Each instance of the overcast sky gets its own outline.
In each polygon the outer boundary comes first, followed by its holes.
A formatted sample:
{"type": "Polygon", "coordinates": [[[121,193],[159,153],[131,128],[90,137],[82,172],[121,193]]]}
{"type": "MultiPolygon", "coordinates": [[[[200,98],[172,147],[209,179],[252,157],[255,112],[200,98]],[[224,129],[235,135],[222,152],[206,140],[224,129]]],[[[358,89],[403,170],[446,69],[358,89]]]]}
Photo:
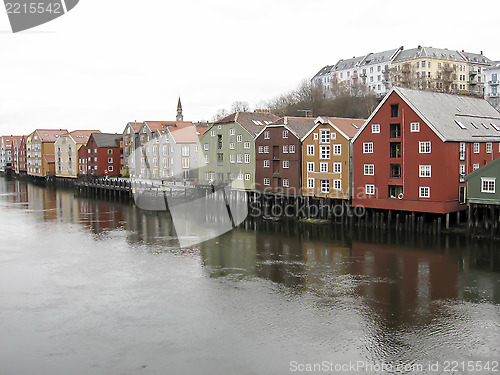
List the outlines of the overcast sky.
{"type": "Polygon", "coordinates": [[[293,89],[302,79],[312,77],[322,66],[335,63],[340,59],[400,47],[413,48],[419,45],[479,52],[494,60],[500,60],[499,23],[500,1],[488,0],[475,3],[421,0],[408,2],[396,1],[367,1],[339,2],[331,0],[255,0],[251,1],[223,0],[202,1],[128,0],[80,0],[79,4],[66,15],[29,31],[12,35],[7,15],[0,3],[0,134],[27,134],[36,128],[99,129],[109,132],[122,132],[127,122],[137,120],[174,120],[178,95],[183,103],[185,121],[210,120],[219,108],[228,108],[236,100],[247,101],[253,109],[262,101],[293,89]]]}

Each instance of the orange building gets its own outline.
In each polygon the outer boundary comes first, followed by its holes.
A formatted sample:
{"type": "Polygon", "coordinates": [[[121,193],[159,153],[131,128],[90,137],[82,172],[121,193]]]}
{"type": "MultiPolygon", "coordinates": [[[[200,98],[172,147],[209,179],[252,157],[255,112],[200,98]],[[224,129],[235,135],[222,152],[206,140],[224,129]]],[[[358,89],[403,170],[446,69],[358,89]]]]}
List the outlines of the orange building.
{"type": "Polygon", "coordinates": [[[315,125],[302,139],[302,195],[309,196],[342,199],[348,200],[351,195],[351,178],[352,153],[351,140],[363,125],[366,120],[358,119],[327,117],[318,117],[315,121],[315,125]]]}
{"type": "Polygon", "coordinates": [[[64,129],[37,129],[27,137],[27,171],[28,175],[39,177],[54,176],[55,174],[55,159],[54,144],[61,135],[68,133],[68,130],[64,129]]]}

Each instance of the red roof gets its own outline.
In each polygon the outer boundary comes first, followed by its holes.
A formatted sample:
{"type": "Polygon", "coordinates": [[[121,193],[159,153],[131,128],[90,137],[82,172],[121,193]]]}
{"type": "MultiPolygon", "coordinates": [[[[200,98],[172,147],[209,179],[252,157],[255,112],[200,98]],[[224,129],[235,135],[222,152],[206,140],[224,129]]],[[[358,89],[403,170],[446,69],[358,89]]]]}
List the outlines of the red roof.
{"type": "Polygon", "coordinates": [[[177,123],[175,127],[170,127],[168,128],[173,138],[176,143],[194,143],[198,142],[199,137],[198,136],[196,127],[192,123],[186,122],[184,123],[177,123]]]}
{"type": "Polygon", "coordinates": [[[353,138],[359,131],[366,121],[366,119],[343,118],[337,117],[321,117],[328,120],[333,124],[341,131],[345,134],[350,138],[353,138]]]}
{"type": "Polygon", "coordinates": [[[64,135],[70,136],[74,140],[76,144],[86,144],[92,133],[101,133],[101,131],[97,130],[75,130],[64,135]]]}
{"type": "Polygon", "coordinates": [[[37,132],[40,138],[41,142],[55,142],[61,135],[69,133],[67,129],[36,129],[35,131],[37,132]]]}
{"type": "Polygon", "coordinates": [[[128,125],[130,125],[136,134],[137,133],[138,133],[143,124],[143,122],[129,122],[128,125]]]}
{"type": "Polygon", "coordinates": [[[20,142],[23,136],[2,136],[3,142],[5,146],[5,149],[10,149],[13,147],[15,142],[20,142]]]}

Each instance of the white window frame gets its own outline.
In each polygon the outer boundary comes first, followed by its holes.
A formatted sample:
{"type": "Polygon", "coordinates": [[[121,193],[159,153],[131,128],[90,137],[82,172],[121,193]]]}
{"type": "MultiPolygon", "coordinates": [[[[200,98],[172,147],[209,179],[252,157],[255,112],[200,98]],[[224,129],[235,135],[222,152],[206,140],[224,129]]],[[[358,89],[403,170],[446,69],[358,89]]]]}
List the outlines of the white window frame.
{"type": "Polygon", "coordinates": [[[431,177],[432,166],[430,165],[419,165],[419,177],[423,178],[427,178],[431,177]]]}
{"type": "Polygon", "coordinates": [[[419,153],[422,154],[426,154],[431,153],[431,141],[419,141],[419,153]]]}
{"type": "Polygon", "coordinates": [[[251,163],[250,162],[250,154],[246,153],[244,155],[244,162],[247,164],[251,163]]]}
{"type": "Polygon", "coordinates": [[[372,154],[373,152],[373,142],[364,142],[363,145],[363,153],[368,154],[372,154]]]}
{"type": "Polygon", "coordinates": [[[420,186],[419,189],[419,198],[429,198],[431,197],[430,192],[430,187],[424,186],[420,186]]]}
{"type": "Polygon", "coordinates": [[[338,156],[340,156],[342,153],[342,145],[340,144],[334,144],[333,146],[332,144],[333,150],[333,155],[338,156]]]}
{"type": "Polygon", "coordinates": [[[295,153],[295,145],[289,145],[289,153],[295,153]]]}
{"type": "Polygon", "coordinates": [[[321,145],[320,148],[320,160],[330,160],[331,154],[331,150],[330,145],[321,145]]]}
{"type": "Polygon", "coordinates": [[[373,184],[366,184],[365,187],[365,195],[375,195],[375,185],[373,184]]]}
{"type": "Polygon", "coordinates": [[[264,139],[270,139],[270,131],[264,131],[264,139]]]}
{"type": "Polygon", "coordinates": [[[235,148],[235,143],[234,142],[230,142],[229,145],[230,150],[234,150],[235,148]]]}
{"type": "Polygon", "coordinates": [[[321,129],[319,130],[320,134],[320,144],[329,144],[330,142],[330,130],[328,129],[321,129]]]}
{"type": "Polygon", "coordinates": [[[333,173],[341,174],[342,172],[342,163],[340,162],[334,162],[333,165],[333,173]]]}
{"type": "MultiPolygon", "coordinates": [[[[204,150],[207,151],[209,150],[209,145],[210,144],[206,143],[204,145],[204,150]]],[[[165,156],[165,153],[164,154],[165,156]]]]}
{"type": "Polygon", "coordinates": [[[307,162],[307,172],[314,172],[315,167],[315,163],[313,162],[307,162]]]}
{"type": "Polygon", "coordinates": [[[266,168],[270,168],[270,160],[264,160],[263,163],[263,167],[266,168]]]}
{"type": "Polygon", "coordinates": [[[265,186],[270,186],[270,178],[264,178],[263,183],[265,186]]]}
{"type": "Polygon", "coordinates": [[[315,185],[315,182],[314,178],[308,178],[307,181],[307,188],[310,189],[314,189],[315,185]]]}
{"type": "Polygon", "coordinates": [[[410,132],[420,132],[420,123],[418,122],[414,122],[410,123],[410,132]]]}
{"type": "Polygon", "coordinates": [[[328,173],[328,162],[320,162],[320,172],[323,173],[328,173]]]}
{"type": "Polygon", "coordinates": [[[314,145],[307,145],[307,155],[310,156],[314,156],[314,145]]]}
{"type": "Polygon", "coordinates": [[[289,160],[283,160],[283,167],[284,169],[288,169],[289,167],[289,160]]]}
{"type": "Polygon", "coordinates": [[[264,149],[264,146],[258,146],[258,153],[263,153],[264,149]]]}
{"type": "Polygon", "coordinates": [[[477,154],[480,153],[480,143],[476,142],[473,145],[473,153],[477,154]]]}
{"type": "Polygon", "coordinates": [[[237,163],[243,163],[243,155],[240,153],[238,153],[237,156],[237,163]]]}
{"type": "Polygon", "coordinates": [[[492,144],[491,142],[487,142],[486,145],[486,153],[491,154],[492,152],[492,144]]]}
{"type": "Polygon", "coordinates": [[[474,163],[473,166],[473,171],[474,171],[480,168],[479,163],[474,163]]]}
{"type": "Polygon", "coordinates": [[[373,176],[374,174],[374,164],[364,164],[364,175],[367,176],[373,176]]]}
{"type": "Polygon", "coordinates": [[[481,193],[495,194],[496,192],[496,178],[488,177],[481,177],[481,193]]]}
{"type": "Polygon", "coordinates": [[[235,135],[235,129],[234,128],[230,128],[230,130],[229,134],[233,136],[235,135]]]}
{"type": "Polygon", "coordinates": [[[251,142],[248,141],[244,142],[244,149],[250,149],[250,143],[251,142]]]}
{"type": "Polygon", "coordinates": [[[340,191],[342,190],[342,180],[340,179],[334,179],[333,182],[333,190],[340,191]]]}
{"type": "Polygon", "coordinates": [[[250,181],[251,178],[250,173],[245,173],[244,177],[245,179],[245,181],[250,181]]]}
{"type": "Polygon", "coordinates": [[[283,130],[282,133],[282,138],[284,139],[288,138],[288,130],[283,130]]]}
{"type": "Polygon", "coordinates": [[[283,179],[283,187],[289,187],[289,179],[283,179]]]}
{"type": "Polygon", "coordinates": [[[240,143],[242,142],[242,135],[237,135],[237,142],[240,143]]]}
{"type": "Polygon", "coordinates": [[[376,134],[380,133],[380,124],[373,124],[371,125],[372,133],[374,134],[376,134]]]}
{"type": "Polygon", "coordinates": [[[288,153],[288,145],[283,145],[282,149],[282,153],[288,153]]]}
{"type": "Polygon", "coordinates": [[[326,179],[322,179],[324,180],[321,180],[321,193],[329,193],[330,191],[330,181],[326,179]]]}

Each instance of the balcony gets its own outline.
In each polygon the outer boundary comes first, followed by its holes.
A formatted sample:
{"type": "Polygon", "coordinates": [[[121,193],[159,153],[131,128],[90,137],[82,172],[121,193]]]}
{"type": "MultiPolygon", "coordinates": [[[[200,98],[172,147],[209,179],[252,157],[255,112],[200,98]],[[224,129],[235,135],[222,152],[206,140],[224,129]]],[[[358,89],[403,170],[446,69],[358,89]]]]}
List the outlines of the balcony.
{"type": "Polygon", "coordinates": [[[497,80],[491,80],[487,83],[489,83],[489,85],[493,86],[497,86],[499,83],[499,81],[497,80]]]}
{"type": "Polygon", "coordinates": [[[472,75],[477,75],[478,73],[478,69],[475,67],[471,67],[469,70],[469,75],[474,76],[472,75]]]}

